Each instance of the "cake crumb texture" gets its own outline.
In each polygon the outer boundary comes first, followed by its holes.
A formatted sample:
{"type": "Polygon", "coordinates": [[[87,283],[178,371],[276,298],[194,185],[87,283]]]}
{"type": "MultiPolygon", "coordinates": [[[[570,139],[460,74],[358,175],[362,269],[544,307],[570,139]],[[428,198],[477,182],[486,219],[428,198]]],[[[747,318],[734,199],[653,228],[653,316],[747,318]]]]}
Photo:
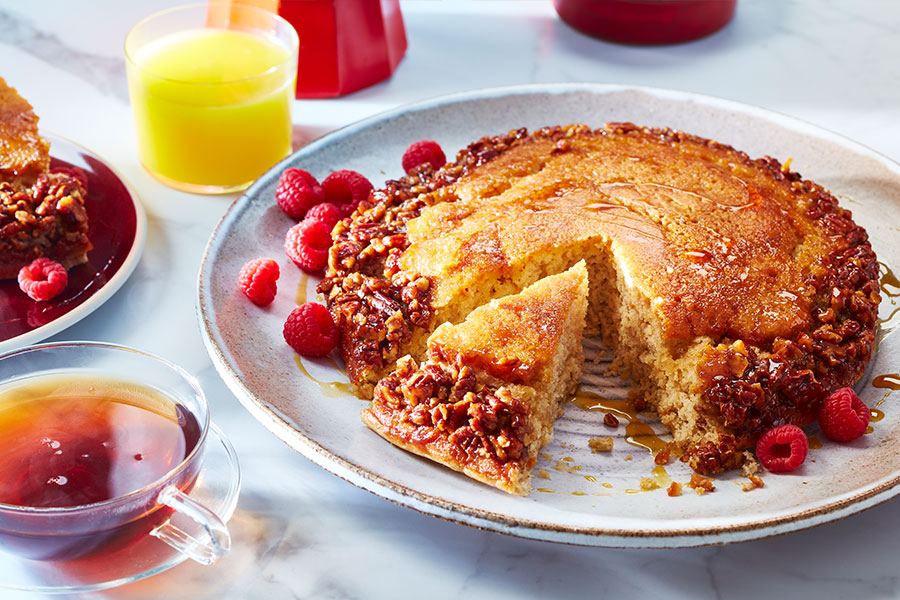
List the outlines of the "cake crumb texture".
{"type": "MultiPolygon", "coordinates": [[[[813,420],[823,398],[836,388],[852,385],[861,376],[873,353],[879,300],[878,265],[866,233],[823,187],[802,177],[769,156],[755,159],[727,145],[674,130],[611,122],[600,129],[570,125],[482,138],[461,151],[452,164],[387,183],[335,230],[328,271],[320,289],[343,332],[342,352],[357,393],[366,397],[404,354],[420,361],[428,357],[427,339],[440,324],[461,324],[476,309],[584,260],[589,280],[586,332],[600,335],[616,356],[611,369],[632,380],[632,394],[657,413],[673,436],[680,458],[701,474],[740,467],[762,433],[778,423],[805,425],[813,420]]],[[[486,342],[472,338],[472,358],[488,370],[519,354],[517,334],[486,342]]],[[[529,378],[525,370],[507,365],[511,377],[529,378]]],[[[446,343],[460,351],[461,346],[448,337],[446,343]]]]}

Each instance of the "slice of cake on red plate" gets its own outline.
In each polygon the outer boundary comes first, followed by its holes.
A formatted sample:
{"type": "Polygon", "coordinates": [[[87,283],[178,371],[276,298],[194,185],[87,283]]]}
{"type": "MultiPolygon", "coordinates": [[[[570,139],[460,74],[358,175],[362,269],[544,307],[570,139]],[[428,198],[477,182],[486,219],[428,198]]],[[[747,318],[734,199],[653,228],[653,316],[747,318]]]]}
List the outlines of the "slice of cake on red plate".
{"type": "Polygon", "coordinates": [[[589,277],[583,260],[563,273],[543,278],[517,294],[506,296],[475,309],[461,324],[441,324],[428,339],[428,358],[421,365],[408,355],[375,387],[373,400],[361,417],[372,430],[397,446],[426,457],[507,492],[524,495],[530,491],[531,471],[542,448],[551,440],[553,422],[562,412],[561,403],[571,397],[580,381],[583,359],[581,341],[584,329],[589,277]]]}
{"type": "Polygon", "coordinates": [[[49,173],[49,143],[38,134],[38,119],[29,103],[0,77],[0,279],[15,277],[20,269],[38,258],[45,257],[60,263],[67,269],[87,261],[87,253],[92,247],[88,237],[88,217],[85,205],[86,192],[80,180],[67,173],[49,173]]]}

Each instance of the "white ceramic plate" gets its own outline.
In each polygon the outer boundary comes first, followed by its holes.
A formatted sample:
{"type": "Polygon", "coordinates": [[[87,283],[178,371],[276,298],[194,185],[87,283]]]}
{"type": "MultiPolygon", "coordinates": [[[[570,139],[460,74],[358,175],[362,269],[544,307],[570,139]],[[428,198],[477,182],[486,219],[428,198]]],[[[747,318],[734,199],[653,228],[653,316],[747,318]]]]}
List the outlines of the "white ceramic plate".
{"type": "MultiPolygon", "coordinates": [[[[314,281],[307,281],[282,253],[283,235],[292,223],[274,204],[274,191],[280,171],[290,166],[305,168],[321,179],[335,169],[354,169],[377,183],[403,175],[399,160],[408,143],[424,138],[437,140],[449,155],[479,137],[518,128],[581,122],[596,127],[607,121],[631,121],[643,125],[672,127],[730,144],[755,156],[770,154],[783,160],[793,158],[792,168],[830,188],[867,229],[882,262],[899,265],[900,166],[858,144],[798,120],[753,107],[688,93],[608,85],[564,84],[484,90],[427,101],[370,118],[323,137],[286,159],[253,185],[227,212],[210,239],[199,277],[198,305],[207,347],[221,375],[250,413],[289,445],[330,472],[401,505],[450,520],[513,535],[578,544],[630,547],[665,547],[725,543],[773,535],[822,524],[878,504],[900,492],[900,414],[886,390],[871,386],[873,376],[897,370],[895,360],[900,340],[889,334],[883,339],[875,362],[857,389],[866,403],[885,412],[872,433],[846,446],[824,441],[800,469],[788,475],[765,475],[765,487],[744,493],[737,484],[747,480],[733,472],[716,477],[716,492],[700,497],[688,489],[679,497],[668,497],[665,490],[637,491],[654,466],[649,453],[626,443],[620,425],[612,454],[591,454],[586,439],[611,432],[602,425],[602,415],[570,405],[555,427],[556,437],[535,469],[545,469],[550,479],[534,479],[535,490],[527,498],[513,497],[393,447],[365,428],[358,419],[363,402],[341,392],[339,385],[321,385],[301,372],[281,333],[284,318],[302,297],[315,298],[314,281]],[[281,266],[280,292],[273,305],[262,309],[247,301],[238,290],[237,275],[242,263],[259,256],[273,257],[281,266]]],[[[333,362],[302,360],[307,373],[323,383],[347,381],[333,362]]],[[[588,373],[585,379],[615,398],[625,393],[619,382],[588,373]]],[[[684,483],[691,474],[682,463],[667,465],[667,476],[684,483]]],[[[889,317],[898,298],[886,294],[881,316],[889,317]]],[[[900,290],[887,285],[890,295],[900,290]]]]}
{"type": "Polygon", "coordinates": [[[76,323],[98,308],[122,286],[137,266],[144,247],[146,234],[146,216],[138,197],[130,185],[114,168],[90,151],[71,141],[45,132],[41,133],[51,144],[51,168],[74,166],[81,168],[88,177],[88,193],[85,204],[89,215],[89,238],[95,247],[88,253],[87,263],[70,268],[68,285],[58,296],[48,302],[34,302],[23,293],[14,279],[0,280],[0,353],[38,342],[76,323]]]}

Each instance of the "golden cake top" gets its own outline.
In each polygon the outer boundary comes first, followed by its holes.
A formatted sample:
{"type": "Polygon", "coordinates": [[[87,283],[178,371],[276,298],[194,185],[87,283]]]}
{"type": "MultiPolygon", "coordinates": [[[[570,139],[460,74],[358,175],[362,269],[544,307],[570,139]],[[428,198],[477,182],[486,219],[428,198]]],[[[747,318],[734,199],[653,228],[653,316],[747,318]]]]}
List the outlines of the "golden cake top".
{"type": "Polygon", "coordinates": [[[4,80],[0,77],[0,181],[8,181],[30,185],[40,173],[46,172],[49,167],[49,144],[38,133],[38,118],[33,111],[31,105],[18,94],[15,89],[8,86],[4,80]]]}
{"type": "Polygon", "coordinates": [[[429,352],[436,360],[445,360],[451,357],[460,357],[476,371],[482,371],[506,382],[528,384],[537,377],[554,356],[573,305],[587,294],[588,277],[585,262],[581,261],[565,272],[542,279],[517,294],[493,300],[470,313],[464,322],[456,325],[446,323],[437,328],[428,340],[429,352]]]}
{"type": "Polygon", "coordinates": [[[701,336],[740,338],[756,344],[791,336],[809,327],[815,289],[807,282],[820,270],[828,267],[829,258],[843,243],[808,215],[818,188],[809,189],[784,176],[777,163],[751,159],[727,146],[675,132],[612,124],[597,132],[580,126],[569,127],[567,137],[533,135],[435,193],[437,202],[408,223],[409,247],[399,260],[401,269],[432,279],[433,304],[439,305],[486,273],[502,276],[525,268],[536,258],[560,248],[602,247],[611,249],[626,278],[650,298],[668,339],[691,339],[701,336]]]}
{"type": "Polygon", "coordinates": [[[319,289],[342,330],[341,350],[351,379],[363,396],[404,353],[423,354],[427,335],[440,321],[459,321],[490,298],[516,293],[529,283],[562,270],[581,259],[616,269],[615,283],[602,275],[590,285],[609,285],[647,299],[656,322],[652,324],[676,356],[689,348],[703,347],[695,362],[697,409],[703,419],[721,428],[722,436],[698,442],[681,457],[700,472],[713,473],[732,466],[741,449],[753,446],[762,431],[781,423],[807,424],[829,391],[856,383],[873,354],[879,299],[878,263],[866,233],[828,191],[768,157],[753,159],[729,146],[669,129],[642,128],[631,124],[609,124],[595,131],[580,125],[515,131],[478,139],[457,154],[456,160],[435,171],[425,169],[386,183],[334,230],[328,272],[319,289]]]}

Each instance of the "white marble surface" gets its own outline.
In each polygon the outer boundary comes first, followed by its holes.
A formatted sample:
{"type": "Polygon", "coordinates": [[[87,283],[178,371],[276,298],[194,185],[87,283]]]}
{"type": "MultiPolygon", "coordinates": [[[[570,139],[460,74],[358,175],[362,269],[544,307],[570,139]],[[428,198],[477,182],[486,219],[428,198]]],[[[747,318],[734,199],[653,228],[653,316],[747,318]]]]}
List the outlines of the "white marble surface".
{"type": "MultiPolygon", "coordinates": [[[[219,378],[204,350],[194,310],[195,280],[206,238],[233,198],[192,196],[170,190],[152,180],[138,164],[125,82],[122,43],[128,28],[147,13],[177,2],[102,0],[0,0],[0,74],[36,106],[43,128],[86,145],[118,168],[140,193],[150,218],[146,252],[135,273],[113,299],[87,318],[54,338],[113,341],[167,356],[199,377],[210,398],[214,419],[232,439],[241,460],[245,484],[233,523],[234,550],[213,568],[185,564],[137,584],[91,595],[95,598],[291,598],[624,597],[763,597],[780,595],[862,599],[900,596],[897,565],[900,552],[900,501],[895,500],[839,522],[782,537],[724,547],[672,550],[623,550],[571,547],[500,536],[441,521],[391,504],[326,473],[286,447],[247,415],[219,378]]],[[[900,3],[888,0],[741,0],[735,20],[724,30],[699,42],[669,47],[628,47],[597,41],[570,30],[556,19],[549,2],[410,1],[403,4],[409,51],[392,80],[342,99],[296,102],[294,120],[299,142],[358,119],[406,102],[471,88],[532,82],[583,81],[639,84],[705,93],[778,110],[836,131],[900,161],[900,3]]],[[[3,600],[41,596],[0,591],[3,600]]]]}

